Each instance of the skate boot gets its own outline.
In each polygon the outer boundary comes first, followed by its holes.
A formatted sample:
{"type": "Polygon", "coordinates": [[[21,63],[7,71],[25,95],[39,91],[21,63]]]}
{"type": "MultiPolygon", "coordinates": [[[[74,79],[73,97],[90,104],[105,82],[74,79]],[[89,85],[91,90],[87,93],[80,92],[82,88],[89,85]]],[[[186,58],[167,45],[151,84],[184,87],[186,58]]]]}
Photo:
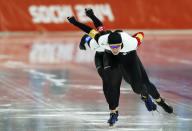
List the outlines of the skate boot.
{"type": "Polygon", "coordinates": [[[118,122],[118,114],[116,113],[110,113],[110,117],[108,121],[109,125],[109,126],[113,126],[116,122],[117,120],[118,122]]]}
{"type": "Polygon", "coordinates": [[[159,99],[157,100],[156,101],[157,104],[163,108],[165,112],[169,113],[173,113],[173,108],[166,103],[165,102],[161,97],[159,101],[159,99]]]}
{"type": "Polygon", "coordinates": [[[116,113],[117,117],[117,122],[118,120],[119,113],[117,109],[116,113]]]}
{"type": "Polygon", "coordinates": [[[142,96],[141,98],[145,103],[145,105],[148,111],[155,111],[157,108],[156,104],[151,100],[150,96],[142,96]]]}

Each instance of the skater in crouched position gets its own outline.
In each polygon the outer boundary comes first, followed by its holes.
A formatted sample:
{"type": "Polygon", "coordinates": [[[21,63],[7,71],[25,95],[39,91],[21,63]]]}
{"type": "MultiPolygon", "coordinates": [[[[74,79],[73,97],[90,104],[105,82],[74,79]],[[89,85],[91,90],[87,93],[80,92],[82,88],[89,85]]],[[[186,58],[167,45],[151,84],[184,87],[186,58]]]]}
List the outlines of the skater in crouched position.
{"type": "Polygon", "coordinates": [[[109,105],[109,109],[111,110],[110,117],[108,121],[111,126],[118,120],[118,108],[120,92],[120,86],[122,79],[122,75],[126,81],[130,84],[134,92],[141,95],[141,99],[144,101],[147,108],[150,111],[156,110],[156,104],[151,100],[150,95],[155,99],[156,103],[162,107],[166,112],[170,113],[174,112],[171,106],[167,105],[158,92],[155,86],[150,82],[148,77],[142,64],[137,55],[136,50],[143,40],[144,34],[141,32],[136,33],[135,35],[131,36],[124,32],[120,30],[113,31],[104,31],[103,25],[95,15],[91,9],[86,10],[86,15],[93,20],[94,24],[98,30],[98,32],[90,27],[79,22],[73,17],[68,17],[68,21],[88,34],[82,37],[80,45],[80,49],[85,49],[85,44],[88,44],[88,46],[96,51],[95,57],[95,61],[96,67],[103,81],[103,89],[105,97],[109,105]]]}

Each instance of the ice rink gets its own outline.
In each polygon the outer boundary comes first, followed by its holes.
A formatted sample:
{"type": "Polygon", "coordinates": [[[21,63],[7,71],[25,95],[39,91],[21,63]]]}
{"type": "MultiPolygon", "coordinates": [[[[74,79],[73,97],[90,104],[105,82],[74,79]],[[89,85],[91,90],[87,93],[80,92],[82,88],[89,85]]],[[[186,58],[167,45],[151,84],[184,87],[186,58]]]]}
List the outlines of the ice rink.
{"type": "Polygon", "coordinates": [[[108,107],[104,98],[102,90],[101,81],[94,66],[94,51],[79,51],[78,44],[81,35],[77,34],[65,34],[61,33],[43,34],[32,34],[17,34],[10,36],[5,34],[0,36],[0,131],[114,131],[192,131],[192,38],[192,34],[147,34],[142,46],[138,49],[138,53],[149,75],[151,81],[156,85],[162,96],[169,104],[173,106],[175,114],[167,114],[158,106],[159,112],[148,112],[144,104],[138,95],[134,94],[130,86],[123,81],[121,89],[120,107],[119,111],[120,113],[119,120],[114,128],[109,128],[107,121],[109,117],[108,107]]]}

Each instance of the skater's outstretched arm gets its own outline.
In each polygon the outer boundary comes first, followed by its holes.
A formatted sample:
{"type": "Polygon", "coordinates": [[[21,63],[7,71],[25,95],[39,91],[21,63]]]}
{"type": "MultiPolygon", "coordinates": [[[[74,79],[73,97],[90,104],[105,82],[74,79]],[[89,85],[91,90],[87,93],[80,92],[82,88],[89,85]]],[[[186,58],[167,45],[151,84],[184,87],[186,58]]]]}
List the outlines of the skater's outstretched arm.
{"type": "MultiPolygon", "coordinates": [[[[96,29],[97,27],[97,31],[99,31],[99,34],[95,36],[97,37],[94,39],[98,40],[98,36],[110,33],[112,32],[108,30],[105,31],[103,25],[103,24],[95,15],[92,9],[88,8],[85,9],[86,16],[88,16],[93,22],[96,29]]],[[[87,45],[93,50],[98,51],[102,51],[105,49],[102,47],[99,46],[101,45],[96,44],[96,41],[92,40],[90,36],[86,34],[86,35],[83,36],[80,42],[80,45],[79,46],[81,50],[86,50],[85,45],[85,44],[89,44],[87,45]]]]}
{"type": "Polygon", "coordinates": [[[74,16],[70,17],[67,17],[68,21],[72,24],[80,29],[86,33],[91,37],[94,38],[97,33],[98,35],[98,31],[96,31],[96,30],[92,28],[87,25],[84,24],[77,21],[74,16]]]}
{"type": "Polygon", "coordinates": [[[97,29],[99,32],[104,30],[103,24],[96,16],[91,8],[85,8],[85,10],[86,16],[87,16],[93,21],[94,25],[97,29]]]}

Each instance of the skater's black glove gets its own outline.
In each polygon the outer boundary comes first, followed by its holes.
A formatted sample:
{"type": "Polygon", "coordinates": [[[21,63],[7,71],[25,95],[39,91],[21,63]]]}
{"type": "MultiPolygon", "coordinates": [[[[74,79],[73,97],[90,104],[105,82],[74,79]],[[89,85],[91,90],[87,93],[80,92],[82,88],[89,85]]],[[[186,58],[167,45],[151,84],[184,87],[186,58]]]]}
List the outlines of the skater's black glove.
{"type": "Polygon", "coordinates": [[[76,18],[73,16],[69,17],[67,17],[68,21],[73,24],[77,22],[76,18]]]}
{"type": "Polygon", "coordinates": [[[92,9],[90,8],[85,8],[85,12],[86,16],[90,17],[94,16],[94,13],[92,9]]]}

